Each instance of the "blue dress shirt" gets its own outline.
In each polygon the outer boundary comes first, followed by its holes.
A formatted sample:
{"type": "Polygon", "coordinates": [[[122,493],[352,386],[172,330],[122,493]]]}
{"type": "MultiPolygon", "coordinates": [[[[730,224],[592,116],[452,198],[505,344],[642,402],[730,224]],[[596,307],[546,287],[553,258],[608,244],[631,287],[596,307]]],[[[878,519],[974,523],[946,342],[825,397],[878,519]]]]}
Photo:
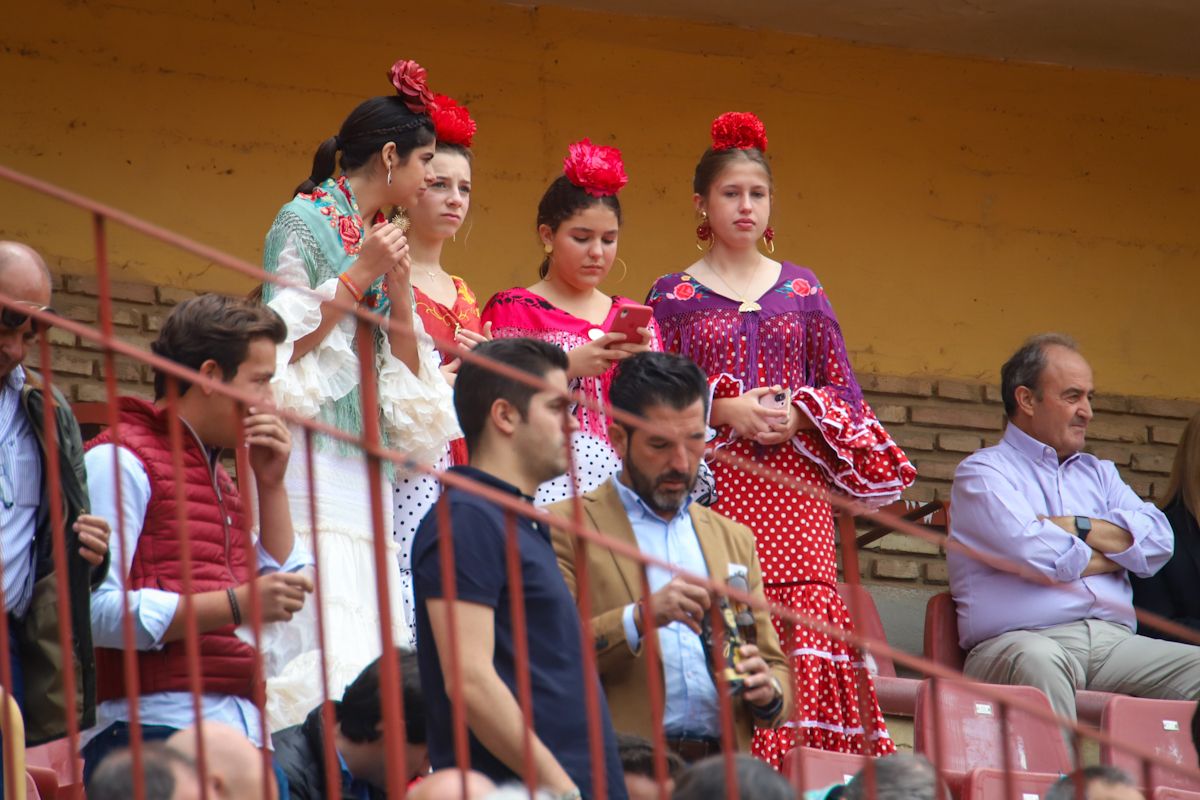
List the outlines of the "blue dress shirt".
{"type": "Polygon", "coordinates": [[[25,382],[25,372],[18,364],[0,386],[0,544],[3,554],[3,587],[6,610],[19,618],[28,610],[32,598],[33,559],[32,544],[36,532],[37,514],[41,500],[42,468],[38,442],[34,430],[20,407],[20,394],[25,382]]]}
{"type": "MultiPolygon", "coordinates": [[[[708,658],[698,635],[681,622],[672,622],[658,629],[665,686],[664,731],[671,737],[716,737],[720,735],[720,722],[717,692],[708,667],[708,658]]],[[[614,475],[611,480],[623,505],[639,547],[643,553],[670,563],[687,572],[709,577],[708,567],[688,509],[691,501],[687,500],[673,518],[665,520],[647,506],[635,492],[626,486],[614,475]]],[[[647,574],[651,592],[656,592],[672,580],[674,573],[654,565],[648,565],[647,574]]],[[[627,641],[635,651],[641,644],[634,620],[633,604],[626,607],[623,618],[627,641]]]]}

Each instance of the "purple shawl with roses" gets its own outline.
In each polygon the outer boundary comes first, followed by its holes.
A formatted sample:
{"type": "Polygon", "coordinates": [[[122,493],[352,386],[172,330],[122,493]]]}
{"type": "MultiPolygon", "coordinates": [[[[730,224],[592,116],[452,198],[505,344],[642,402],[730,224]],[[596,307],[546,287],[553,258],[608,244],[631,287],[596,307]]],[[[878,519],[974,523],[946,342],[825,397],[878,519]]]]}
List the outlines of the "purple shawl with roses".
{"type": "Polygon", "coordinates": [[[699,364],[713,380],[724,373],[741,381],[744,389],[777,384],[794,391],[801,386],[823,388],[845,402],[853,419],[861,418],[863,406],[861,390],[855,378],[836,316],[814,272],[785,261],[776,284],[756,300],[762,309],[742,314],[737,309],[741,302],[723,296],[684,272],[671,273],[656,280],[647,297],[659,326],[664,349],[687,356],[699,364]]]}

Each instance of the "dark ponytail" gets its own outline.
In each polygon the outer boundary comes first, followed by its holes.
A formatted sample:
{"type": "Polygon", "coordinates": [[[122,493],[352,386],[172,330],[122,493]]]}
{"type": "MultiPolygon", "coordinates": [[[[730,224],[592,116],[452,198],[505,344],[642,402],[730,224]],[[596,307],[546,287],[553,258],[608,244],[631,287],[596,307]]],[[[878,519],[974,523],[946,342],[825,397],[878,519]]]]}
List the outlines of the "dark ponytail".
{"type": "MultiPolygon", "coordinates": [[[[574,184],[564,175],[560,175],[550,185],[539,202],[537,216],[537,226],[546,225],[555,233],[562,223],[579,212],[596,205],[603,205],[614,212],[619,227],[622,220],[620,202],[615,194],[598,197],[589,194],[582,188],[574,184]]],[[[548,276],[550,259],[546,256],[539,269],[539,277],[544,279],[548,276]]]]}
{"type": "Polygon", "coordinates": [[[337,135],[322,141],[314,155],[312,171],[309,178],[296,187],[293,194],[311,193],[316,186],[334,176],[338,165],[337,153],[341,152],[340,165],[342,173],[352,172],[364,166],[389,142],[394,143],[401,159],[405,162],[415,148],[432,144],[435,140],[433,124],[429,116],[412,112],[399,95],[369,98],[354,109],[343,123],[337,135]]]}

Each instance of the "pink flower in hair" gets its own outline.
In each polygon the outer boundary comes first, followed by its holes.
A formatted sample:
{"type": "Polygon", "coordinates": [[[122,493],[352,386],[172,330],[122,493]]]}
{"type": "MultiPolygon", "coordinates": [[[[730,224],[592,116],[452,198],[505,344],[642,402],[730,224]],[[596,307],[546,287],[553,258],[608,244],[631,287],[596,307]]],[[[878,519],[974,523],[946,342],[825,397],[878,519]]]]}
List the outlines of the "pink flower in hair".
{"type": "Polygon", "coordinates": [[[395,62],[389,71],[389,79],[409,109],[415,114],[427,113],[427,107],[433,102],[433,96],[427,85],[427,71],[415,61],[401,59],[395,62]]]}
{"type": "Polygon", "coordinates": [[[614,196],[628,181],[619,150],[614,147],[593,145],[587,137],[579,142],[570,145],[568,155],[564,160],[564,173],[571,183],[581,188],[594,197],[614,196]]]}
{"type": "Polygon", "coordinates": [[[764,124],[755,114],[747,112],[727,112],[719,116],[713,121],[711,129],[712,144],[713,150],[740,149],[755,149],[765,153],[767,148],[767,138],[764,124]]]}

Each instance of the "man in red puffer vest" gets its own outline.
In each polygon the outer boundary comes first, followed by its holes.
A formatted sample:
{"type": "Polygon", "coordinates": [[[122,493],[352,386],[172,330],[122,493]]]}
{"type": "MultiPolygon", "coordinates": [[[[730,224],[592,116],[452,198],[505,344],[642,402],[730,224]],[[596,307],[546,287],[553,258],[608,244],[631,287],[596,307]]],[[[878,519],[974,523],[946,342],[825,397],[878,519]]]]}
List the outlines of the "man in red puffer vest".
{"type": "Polygon", "coordinates": [[[264,623],[290,620],[312,588],[309,578],[296,571],[313,564],[310,554],[295,542],[283,479],[291,447],[289,430],[271,411],[271,382],[276,366],[276,347],[287,335],[283,321],[268,308],[217,295],[202,295],[178,305],[166,320],[152,348],[155,353],[254,399],[248,408],[212,387],[177,381],[179,454],[174,452],[168,402],[168,374],[155,372],[155,403],[129,397],[119,399],[120,431],[108,430],[87,444],[88,483],[94,512],[113,521],[112,568],[92,597],[92,627],[97,661],[97,725],[83,749],[86,779],[106,753],[129,743],[129,693],[123,661],[126,642],[122,622],[127,602],[137,650],[139,716],[145,739],[162,739],[195,723],[186,635],[183,517],[190,546],[190,593],[197,623],[202,717],[231,725],[262,747],[260,711],[252,700],[259,680],[255,650],[234,632],[239,625],[249,624],[250,582],[255,581],[264,623]],[[239,430],[246,443],[258,499],[258,526],[220,461],[221,451],[238,445],[239,430]],[[245,532],[257,527],[259,536],[253,548],[245,532]]]}

